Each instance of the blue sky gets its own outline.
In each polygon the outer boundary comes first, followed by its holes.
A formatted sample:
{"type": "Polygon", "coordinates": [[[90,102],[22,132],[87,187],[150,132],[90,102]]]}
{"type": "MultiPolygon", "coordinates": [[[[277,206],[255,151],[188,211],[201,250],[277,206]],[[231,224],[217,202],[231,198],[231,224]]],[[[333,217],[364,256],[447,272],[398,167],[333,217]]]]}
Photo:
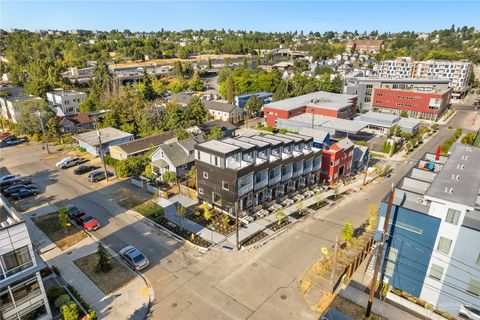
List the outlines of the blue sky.
{"type": "Polygon", "coordinates": [[[457,1],[370,1],[278,1],[209,1],[126,1],[10,1],[0,0],[0,29],[19,28],[32,30],[47,29],[67,30],[72,29],[107,30],[116,29],[120,30],[129,29],[133,31],[155,31],[163,28],[169,30],[198,29],[233,29],[267,31],[282,31],[297,30],[325,32],[330,30],[339,31],[369,31],[378,29],[380,31],[430,31],[442,28],[448,28],[453,24],[460,26],[466,25],[480,28],[480,2],[474,1],[461,2],[457,1]]]}

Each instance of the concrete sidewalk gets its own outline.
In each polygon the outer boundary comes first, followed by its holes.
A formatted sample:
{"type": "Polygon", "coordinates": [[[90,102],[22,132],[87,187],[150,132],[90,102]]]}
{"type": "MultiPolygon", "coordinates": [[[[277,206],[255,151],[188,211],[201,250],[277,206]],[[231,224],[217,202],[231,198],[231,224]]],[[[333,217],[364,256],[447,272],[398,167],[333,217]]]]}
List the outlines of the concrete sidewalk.
{"type": "MultiPolygon", "coordinates": [[[[23,217],[26,222],[31,238],[33,244],[39,251],[42,258],[50,267],[54,265],[59,269],[62,278],[76,289],[82,297],[96,312],[100,319],[144,319],[149,309],[150,302],[153,301],[153,290],[149,289],[145,279],[142,276],[138,275],[126,285],[113,293],[106,295],[75,265],[74,261],[80,258],[96,252],[98,244],[90,235],[64,251],[59,248],[39,229],[35,225],[31,218],[47,214],[56,211],[58,208],[52,205],[47,205],[25,213],[23,217]]],[[[114,257],[117,253],[110,252],[114,257]]]]}

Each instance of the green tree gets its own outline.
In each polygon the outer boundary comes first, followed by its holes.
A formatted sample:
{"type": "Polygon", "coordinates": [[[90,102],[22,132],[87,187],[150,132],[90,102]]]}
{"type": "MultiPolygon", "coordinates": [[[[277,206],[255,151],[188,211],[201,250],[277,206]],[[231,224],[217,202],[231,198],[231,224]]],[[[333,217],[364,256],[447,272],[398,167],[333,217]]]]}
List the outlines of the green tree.
{"type": "Polygon", "coordinates": [[[275,214],[275,217],[277,221],[278,225],[281,225],[285,217],[285,215],[283,211],[283,209],[278,209],[275,214]]]}
{"type": "Polygon", "coordinates": [[[212,69],[212,63],[210,58],[208,58],[207,63],[207,69],[210,69],[208,70],[212,69]]]}
{"type": "Polygon", "coordinates": [[[224,58],[224,67],[229,68],[230,66],[230,59],[228,58],[224,58]]]}
{"type": "Polygon", "coordinates": [[[226,96],[228,103],[232,104],[234,103],[235,95],[235,84],[233,78],[233,76],[229,76],[226,81],[226,96]]]}
{"type": "Polygon", "coordinates": [[[143,89],[142,93],[143,97],[146,101],[151,101],[155,99],[156,95],[155,89],[153,88],[152,81],[151,77],[148,74],[146,70],[147,69],[144,69],[143,80],[143,89]]]}
{"type": "Polygon", "coordinates": [[[182,204],[178,203],[176,203],[176,215],[179,217],[180,221],[180,226],[182,226],[182,221],[184,218],[186,210],[184,206],[182,204]]]}
{"type": "Polygon", "coordinates": [[[175,134],[177,138],[179,141],[187,139],[191,137],[192,135],[190,133],[185,130],[186,129],[182,127],[180,128],[175,129],[175,134]]]}
{"type": "Polygon", "coordinates": [[[223,138],[224,136],[223,131],[218,127],[212,127],[209,132],[206,136],[205,139],[206,141],[213,140],[219,140],[223,138]]]}
{"type": "Polygon", "coordinates": [[[401,117],[404,118],[408,118],[408,112],[406,110],[402,110],[400,114],[401,117]]]}
{"type": "Polygon", "coordinates": [[[52,118],[48,119],[47,126],[46,125],[47,129],[48,135],[50,139],[58,139],[60,136],[61,132],[59,128],[58,121],[55,117],[50,117],[52,118]]]}
{"type": "Polygon", "coordinates": [[[210,208],[208,204],[209,203],[205,203],[203,207],[204,211],[204,216],[203,214],[205,221],[210,221],[212,218],[212,213],[210,208]]]}
{"type": "Polygon", "coordinates": [[[245,56],[243,59],[243,67],[246,69],[249,67],[247,58],[245,56]]]}
{"type": "Polygon", "coordinates": [[[258,67],[260,64],[260,59],[258,56],[255,61],[255,67],[258,67]]]}
{"type": "Polygon", "coordinates": [[[353,227],[351,223],[347,220],[342,230],[340,237],[343,241],[349,242],[352,239],[353,235],[353,227]]]}
{"type": "Polygon", "coordinates": [[[67,233],[67,230],[70,225],[70,223],[68,217],[68,209],[65,207],[63,207],[58,210],[58,217],[59,225],[62,227],[65,234],[67,233]]]}
{"type": "Polygon", "coordinates": [[[62,306],[60,307],[62,308],[61,312],[64,320],[78,320],[80,317],[80,315],[78,307],[75,303],[71,302],[67,304],[65,304],[62,306]]]}
{"type": "Polygon", "coordinates": [[[184,75],[182,64],[181,62],[177,60],[173,64],[173,70],[175,77],[179,80],[183,80],[183,73],[184,75]]]}
{"type": "Polygon", "coordinates": [[[223,219],[222,217],[222,224],[225,231],[226,229],[227,231],[228,227],[230,220],[228,216],[227,215],[224,215],[223,219]]]}
{"type": "Polygon", "coordinates": [[[171,185],[177,184],[178,178],[175,173],[176,172],[170,171],[166,171],[163,175],[163,181],[171,185]]]}
{"type": "Polygon", "coordinates": [[[249,116],[257,116],[260,112],[262,108],[262,104],[260,100],[257,96],[256,94],[252,94],[250,98],[247,101],[245,106],[245,110],[249,116]]]}
{"type": "Polygon", "coordinates": [[[274,101],[278,101],[286,99],[289,96],[287,86],[287,82],[284,80],[282,80],[278,86],[272,98],[274,101]]]}
{"type": "Polygon", "coordinates": [[[46,129],[48,121],[56,115],[52,108],[43,101],[36,102],[28,102],[21,106],[19,116],[17,123],[14,130],[20,134],[32,134],[41,132],[41,127],[39,115],[38,111],[40,110],[40,115],[44,124],[46,129]]]}
{"type": "Polygon", "coordinates": [[[186,126],[186,116],[182,108],[179,104],[173,103],[168,103],[165,108],[166,114],[166,118],[165,125],[167,129],[172,130],[180,128],[185,128],[186,126]]]}
{"type": "Polygon", "coordinates": [[[107,251],[101,242],[99,242],[96,253],[98,257],[98,263],[97,261],[96,271],[105,273],[109,272],[112,268],[112,267],[109,260],[109,255],[107,251]]]}
{"type": "Polygon", "coordinates": [[[198,96],[193,96],[188,102],[186,110],[185,110],[187,126],[191,126],[198,125],[203,123],[207,120],[208,116],[208,111],[201,100],[198,96]]]}

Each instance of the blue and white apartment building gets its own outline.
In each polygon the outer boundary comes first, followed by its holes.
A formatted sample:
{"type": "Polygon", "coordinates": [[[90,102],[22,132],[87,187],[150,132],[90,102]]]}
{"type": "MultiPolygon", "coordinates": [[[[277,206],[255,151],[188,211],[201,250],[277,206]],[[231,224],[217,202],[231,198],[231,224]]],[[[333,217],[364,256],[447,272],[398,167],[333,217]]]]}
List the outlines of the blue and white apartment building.
{"type": "MultiPolygon", "coordinates": [[[[470,146],[456,143],[452,146],[449,156],[436,158],[435,154],[427,153],[399,182],[396,187],[385,246],[384,258],[382,262],[383,280],[393,287],[409,293],[431,304],[437,308],[455,315],[465,314],[470,311],[480,310],[480,157],[480,149],[470,146]]],[[[380,204],[380,217],[376,237],[378,241],[383,227],[389,196],[388,194],[380,204]]]]}

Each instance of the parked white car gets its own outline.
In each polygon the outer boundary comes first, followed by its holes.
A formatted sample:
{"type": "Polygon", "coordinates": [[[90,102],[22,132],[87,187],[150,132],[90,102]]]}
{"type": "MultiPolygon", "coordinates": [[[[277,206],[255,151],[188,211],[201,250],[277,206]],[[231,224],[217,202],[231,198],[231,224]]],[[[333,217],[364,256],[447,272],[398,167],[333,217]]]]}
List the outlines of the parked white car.
{"type": "Polygon", "coordinates": [[[476,320],[480,320],[480,310],[479,310],[475,308],[463,305],[462,305],[459,313],[461,317],[468,319],[476,320]]]}
{"type": "Polygon", "coordinates": [[[71,157],[67,157],[69,158],[64,158],[64,159],[56,163],[56,166],[61,169],[65,169],[76,165],[82,163],[83,163],[88,160],[86,160],[81,158],[71,157]]]}

